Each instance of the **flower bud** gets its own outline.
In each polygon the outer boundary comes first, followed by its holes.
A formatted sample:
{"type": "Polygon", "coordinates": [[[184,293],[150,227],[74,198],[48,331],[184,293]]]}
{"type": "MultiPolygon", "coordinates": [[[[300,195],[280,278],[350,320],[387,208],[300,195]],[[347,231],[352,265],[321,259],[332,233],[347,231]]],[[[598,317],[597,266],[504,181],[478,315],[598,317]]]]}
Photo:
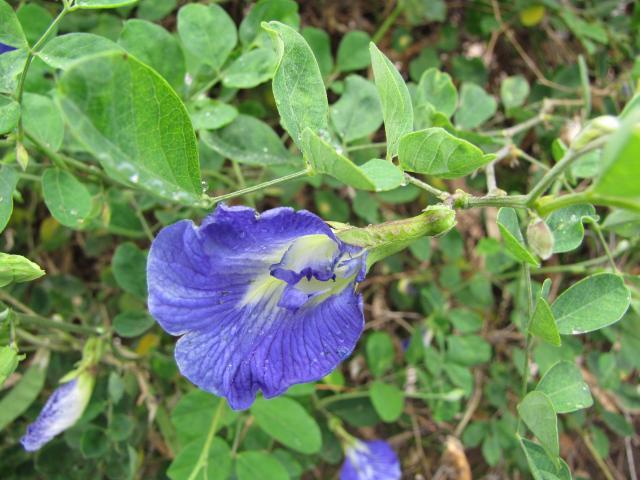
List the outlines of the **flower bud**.
{"type": "Polygon", "coordinates": [[[24,257],[19,255],[13,255],[4,253],[0,253],[0,287],[3,287],[11,283],[26,282],[36,279],[44,275],[45,273],[38,265],[24,257]]]}
{"type": "Polygon", "coordinates": [[[536,218],[530,222],[527,228],[527,239],[528,243],[532,249],[538,256],[544,260],[548,259],[553,254],[554,240],[553,235],[547,224],[541,218],[536,218]]]}
{"type": "Polygon", "coordinates": [[[578,150],[600,137],[611,133],[618,129],[620,125],[619,119],[613,116],[605,115],[596,118],[588,122],[578,135],[572,140],[570,148],[573,150],[578,150]]]}
{"type": "Polygon", "coordinates": [[[414,241],[424,236],[434,236],[441,235],[449,231],[456,224],[455,213],[451,208],[441,205],[427,207],[423,213],[411,218],[387,222],[362,228],[358,228],[341,225],[337,228],[336,234],[343,242],[364,248],[368,250],[367,264],[368,268],[375,263],[406,248],[414,241]]]}

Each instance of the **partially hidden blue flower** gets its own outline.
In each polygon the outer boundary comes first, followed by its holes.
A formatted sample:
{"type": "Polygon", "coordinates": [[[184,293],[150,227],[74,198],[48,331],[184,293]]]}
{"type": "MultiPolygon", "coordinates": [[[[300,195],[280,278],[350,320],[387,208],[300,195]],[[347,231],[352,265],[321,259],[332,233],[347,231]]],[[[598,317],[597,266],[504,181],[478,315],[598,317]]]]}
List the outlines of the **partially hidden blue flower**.
{"type": "Polygon", "coordinates": [[[399,480],[401,476],[400,462],[395,452],[388,443],[382,440],[366,441],[355,440],[345,448],[345,461],[340,471],[340,480],[399,480]]]}
{"type": "Polygon", "coordinates": [[[49,398],[36,420],[28,426],[26,434],[22,437],[21,442],[26,451],[38,450],[57,435],[74,425],[82,415],[90,399],[94,383],[94,378],[92,374],[86,371],[73,379],[60,385],[49,398]]]}
{"type": "Polygon", "coordinates": [[[362,298],[355,290],[355,285],[364,278],[366,266],[365,250],[341,242],[322,219],[307,211],[295,211],[289,208],[275,208],[259,215],[252,208],[220,205],[198,227],[186,219],[164,228],[153,241],[149,254],[147,268],[149,310],[165,331],[173,335],[182,335],[175,346],[175,357],[181,373],[200,388],[226,398],[233,409],[246,409],[252,404],[259,389],[267,399],[282,394],[292,385],[317,380],[328,374],[353,351],[364,325],[362,298]]]}
{"type": "Polygon", "coordinates": [[[16,50],[16,48],[6,44],[2,43],[0,43],[0,54],[1,54],[15,50],[16,50]]]}

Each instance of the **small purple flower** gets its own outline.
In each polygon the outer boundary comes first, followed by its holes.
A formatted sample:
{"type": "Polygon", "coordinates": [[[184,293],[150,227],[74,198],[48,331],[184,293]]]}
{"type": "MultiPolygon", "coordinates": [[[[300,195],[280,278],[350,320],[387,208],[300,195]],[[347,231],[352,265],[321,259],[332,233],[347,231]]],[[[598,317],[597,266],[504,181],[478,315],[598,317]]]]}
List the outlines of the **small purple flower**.
{"type": "Polygon", "coordinates": [[[365,278],[365,250],[341,242],[323,220],[308,211],[295,211],[289,208],[276,208],[259,215],[252,208],[220,206],[197,227],[190,221],[184,220],[164,228],[153,242],[148,259],[147,272],[150,312],[168,333],[181,336],[176,345],[175,356],[181,373],[200,388],[226,398],[233,409],[245,409],[251,405],[259,389],[267,399],[282,394],[292,385],[317,380],[331,372],[354,348],[364,326],[362,299],[355,291],[355,284],[365,278]]]}
{"type": "Polygon", "coordinates": [[[59,386],[49,398],[36,420],[27,427],[26,435],[22,437],[21,442],[26,451],[38,450],[57,435],[74,425],[82,415],[90,399],[95,379],[88,372],[84,372],[74,379],[59,386]]]}
{"type": "Polygon", "coordinates": [[[345,452],[346,458],[340,472],[340,480],[399,480],[401,476],[400,462],[396,454],[389,444],[382,440],[366,441],[355,440],[355,442],[348,446],[345,452]]]}
{"type": "Polygon", "coordinates": [[[0,54],[1,54],[15,50],[16,50],[16,48],[6,44],[0,43],[0,54]]]}

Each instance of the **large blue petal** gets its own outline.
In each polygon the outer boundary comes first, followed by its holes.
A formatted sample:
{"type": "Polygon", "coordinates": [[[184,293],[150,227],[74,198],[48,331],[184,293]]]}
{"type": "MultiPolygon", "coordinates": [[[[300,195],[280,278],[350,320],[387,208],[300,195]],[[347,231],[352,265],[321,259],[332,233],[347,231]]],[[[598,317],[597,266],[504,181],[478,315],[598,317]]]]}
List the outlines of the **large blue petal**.
{"type": "Polygon", "coordinates": [[[340,472],[340,480],[399,480],[401,477],[400,463],[395,452],[385,441],[378,440],[364,442],[358,441],[353,445],[347,448],[345,461],[340,472]]]}
{"type": "MultiPolygon", "coordinates": [[[[182,374],[201,388],[227,398],[233,408],[240,409],[249,407],[259,389],[267,397],[277,396],[294,384],[316,380],[327,374],[352,351],[362,331],[364,322],[361,297],[355,293],[355,281],[361,279],[354,269],[353,278],[342,275],[349,268],[339,267],[340,279],[318,280],[315,271],[326,264],[311,256],[311,263],[298,264],[295,258],[284,258],[296,240],[306,236],[316,242],[318,235],[326,235],[350,259],[359,252],[337,240],[328,226],[318,217],[308,212],[282,208],[271,210],[259,216],[250,208],[221,206],[198,227],[186,220],[164,228],[153,242],[148,261],[149,309],[163,328],[171,334],[184,336],[177,343],[175,357],[182,374]],[[305,293],[291,291],[292,285],[273,275],[273,265],[302,269],[297,274],[307,271],[310,264],[315,279],[302,278],[299,286],[305,293]]],[[[365,258],[361,255],[355,258],[358,272],[365,258]]]]}
{"type": "Polygon", "coordinates": [[[340,294],[330,297],[318,304],[293,311],[279,307],[275,313],[265,312],[260,308],[247,307],[222,319],[217,319],[211,329],[187,333],[177,343],[175,354],[181,373],[198,386],[217,395],[225,396],[233,409],[249,408],[259,388],[265,397],[270,398],[281,394],[292,385],[320,379],[329,373],[346,357],[352,352],[364,326],[361,296],[354,293],[353,288],[346,288],[340,294]]]}
{"type": "Polygon", "coordinates": [[[258,217],[253,209],[245,207],[228,207],[221,205],[198,228],[191,222],[185,220],[164,228],[153,242],[147,263],[148,303],[150,312],[167,332],[176,335],[208,327],[217,317],[227,316],[241,302],[252,282],[261,276],[270,276],[269,267],[280,260],[282,253],[294,239],[301,236],[322,233],[335,238],[330,228],[318,217],[309,212],[283,208],[271,209],[258,217]]]}
{"type": "Polygon", "coordinates": [[[6,44],[0,43],[0,54],[16,50],[16,48],[6,44]]]}

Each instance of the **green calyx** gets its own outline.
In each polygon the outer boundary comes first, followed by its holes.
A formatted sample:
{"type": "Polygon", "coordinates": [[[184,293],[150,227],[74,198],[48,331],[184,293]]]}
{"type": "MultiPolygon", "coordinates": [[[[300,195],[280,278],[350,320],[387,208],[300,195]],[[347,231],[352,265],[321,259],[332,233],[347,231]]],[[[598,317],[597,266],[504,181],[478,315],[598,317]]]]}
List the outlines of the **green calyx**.
{"type": "Polygon", "coordinates": [[[381,223],[361,228],[353,227],[343,224],[332,224],[338,238],[346,243],[364,248],[368,251],[367,262],[367,269],[377,262],[406,248],[413,242],[424,236],[437,236],[445,233],[455,226],[456,222],[454,210],[444,205],[429,206],[421,214],[411,218],[381,223]]]}

